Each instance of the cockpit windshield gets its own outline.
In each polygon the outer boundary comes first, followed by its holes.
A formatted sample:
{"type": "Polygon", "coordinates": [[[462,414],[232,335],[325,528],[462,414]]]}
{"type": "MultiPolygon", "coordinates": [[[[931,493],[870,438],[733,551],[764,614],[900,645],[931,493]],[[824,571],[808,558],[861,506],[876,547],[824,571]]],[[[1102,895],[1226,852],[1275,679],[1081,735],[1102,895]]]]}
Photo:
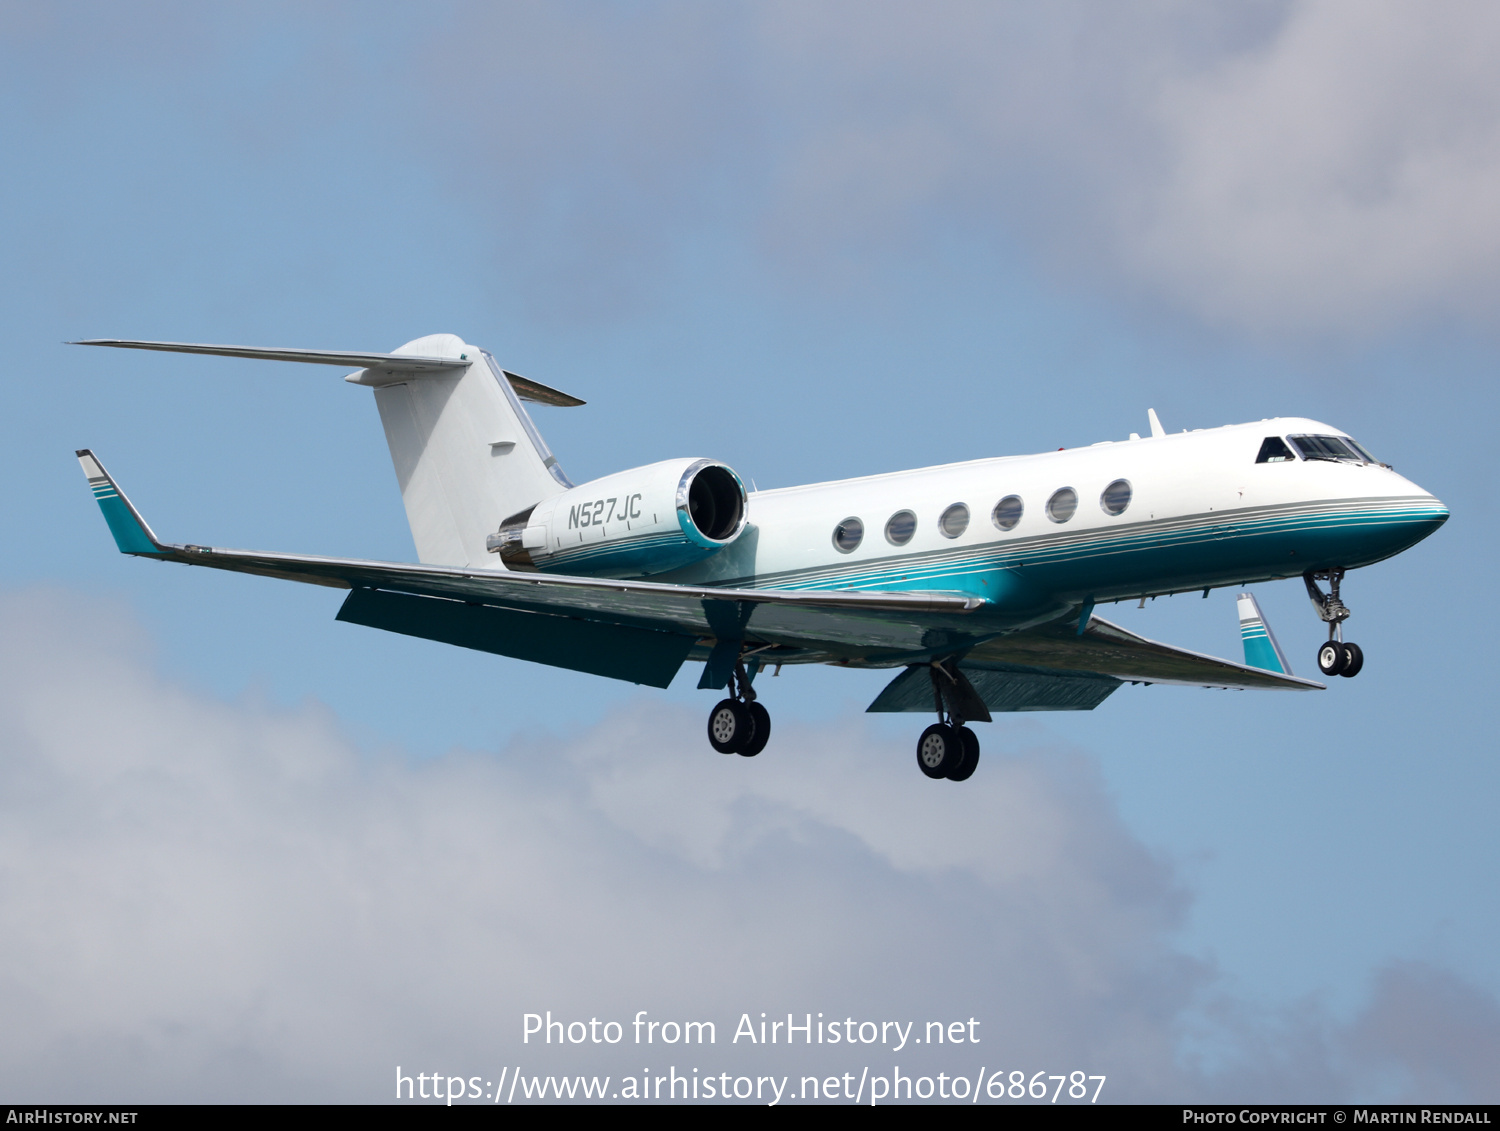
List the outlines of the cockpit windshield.
{"type": "Polygon", "coordinates": [[[1317,460],[1380,464],[1376,459],[1351,438],[1329,435],[1292,435],[1287,438],[1305,460],[1317,460]]]}
{"type": "Polygon", "coordinates": [[[1283,440],[1278,435],[1265,438],[1257,456],[1256,463],[1294,462],[1296,458],[1283,440]]]}

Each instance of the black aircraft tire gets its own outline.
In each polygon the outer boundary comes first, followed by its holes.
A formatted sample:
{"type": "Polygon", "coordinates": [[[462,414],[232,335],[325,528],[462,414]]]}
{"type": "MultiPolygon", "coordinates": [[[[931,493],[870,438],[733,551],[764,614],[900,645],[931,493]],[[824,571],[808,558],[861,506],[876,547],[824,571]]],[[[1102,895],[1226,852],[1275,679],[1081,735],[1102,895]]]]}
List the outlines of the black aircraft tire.
{"type": "Polygon", "coordinates": [[[980,745],[976,734],[967,726],[958,728],[963,746],[963,759],[947,776],[950,781],[964,781],[971,777],[977,767],[980,753],[980,745]]]}
{"type": "Polygon", "coordinates": [[[751,738],[738,752],[742,757],[754,757],[764,749],[769,739],[771,730],[771,720],[768,710],[757,701],[751,701],[746,706],[753,722],[753,732],[751,738]]]}
{"type": "Polygon", "coordinates": [[[1330,640],[1320,647],[1317,661],[1319,669],[1324,676],[1332,677],[1340,674],[1346,666],[1347,658],[1344,645],[1337,641],[1330,640]]]}
{"type": "Polygon", "coordinates": [[[952,769],[963,760],[963,741],[956,727],[943,723],[936,723],[924,730],[917,745],[917,759],[919,767],[927,777],[935,779],[946,778],[952,769]]]}
{"type": "Polygon", "coordinates": [[[1362,651],[1358,645],[1347,641],[1343,646],[1345,660],[1342,668],[1339,673],[1342,677],[1353,678],[1362,670],[1364,659],[1362,651]]]}
{"type": "Polygon", "coordinates": [[[716,705],[710,713],[708,724],[708,735],[710,743],[715,750],[723,754],[736,753],[754,739],[754,720],[745,705],[731,699],[725,699],[716,705]]]}

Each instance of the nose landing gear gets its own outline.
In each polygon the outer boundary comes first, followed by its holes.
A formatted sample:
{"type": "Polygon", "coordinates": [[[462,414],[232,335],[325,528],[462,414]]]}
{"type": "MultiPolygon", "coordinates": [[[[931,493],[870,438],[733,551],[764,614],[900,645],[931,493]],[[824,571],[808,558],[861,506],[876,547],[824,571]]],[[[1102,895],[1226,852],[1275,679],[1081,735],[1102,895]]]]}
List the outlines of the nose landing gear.
{"type": "Polygon", "coordinates": [[[758,702],[743,662],[737,662],[729,681],[730,697],[719,702],[711,711],[708,723],[708,737],[713,749],[724,754],[738,754],[744,757],[754,757],[763,750],[769,739],[771,728],[770,712],[758,702]]]}
{"type": "Polygon", "coordinates": [[[1351,678],[1359,673],[1364,663],[1363,653],[1358,644],[1343,641],[1342,624],[1352,613],[1339,597],[1340,584],[1346,571],[1340,568],[1321,572],[1309,571],[1303,575],[1308,594],[1321,620],[1328,624],[1329,640],[1319,648],[1317,660],[1319,669],[1325,676],[1342,676],[1351,678]],[[1328,580],[1330,591],[1325,594],[1316,582],[1324,579],[1328,580]]]}

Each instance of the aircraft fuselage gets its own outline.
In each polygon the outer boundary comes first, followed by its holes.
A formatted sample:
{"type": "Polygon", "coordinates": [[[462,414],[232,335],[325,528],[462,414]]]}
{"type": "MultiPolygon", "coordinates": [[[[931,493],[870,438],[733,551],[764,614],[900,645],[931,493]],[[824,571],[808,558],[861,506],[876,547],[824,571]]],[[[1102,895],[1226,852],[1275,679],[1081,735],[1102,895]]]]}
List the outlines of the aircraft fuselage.
{"type": "Polygon", "coordinates": [[[1274,462],[1256,462],[1267,437],[1346,435],[1309,418],[1277,419],[1022,456],[988,459],[752,493],[745,536],[708,561],[664,576],[660,580],[780,589],[951,590],[983,597],[995,611],[1034,615],[1089,601],[1104,602],[1295,577],[1311,571],[1357,568],[1390,557],[1427,536],[1448,518],[1447,508],[1430,493],[1379,463],[1284,457],[1274,462]],[[1076,497],[1070,514],[1066,494],[1048,510],[1065,488],[1076,497]]]}

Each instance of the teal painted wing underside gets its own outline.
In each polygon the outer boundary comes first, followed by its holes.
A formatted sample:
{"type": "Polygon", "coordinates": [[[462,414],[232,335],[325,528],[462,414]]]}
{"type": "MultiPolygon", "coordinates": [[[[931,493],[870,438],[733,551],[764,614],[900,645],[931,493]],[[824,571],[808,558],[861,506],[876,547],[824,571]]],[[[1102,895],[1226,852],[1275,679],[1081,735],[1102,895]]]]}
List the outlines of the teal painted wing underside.
{"type": "Polygon", "coordinates": [[[654,686],[665,686],[684,661],[710,657],[720,636],[730,625],[762,663],[831,663],[894,668],[954,657],[992,710],[1090,709],[1123,681],[1178,683],[1218,687],[1316,688],[1322,685],[1154,643],[1094,617],[1078,635],[1076,610],[1053,624],[1006,634],[979,599],[962,593],[734,589],[236,550],[160,541],[89,450],[77,454],[121,552],[163,560],[351,590],[338,619],[445,643],[654,686]]]}

